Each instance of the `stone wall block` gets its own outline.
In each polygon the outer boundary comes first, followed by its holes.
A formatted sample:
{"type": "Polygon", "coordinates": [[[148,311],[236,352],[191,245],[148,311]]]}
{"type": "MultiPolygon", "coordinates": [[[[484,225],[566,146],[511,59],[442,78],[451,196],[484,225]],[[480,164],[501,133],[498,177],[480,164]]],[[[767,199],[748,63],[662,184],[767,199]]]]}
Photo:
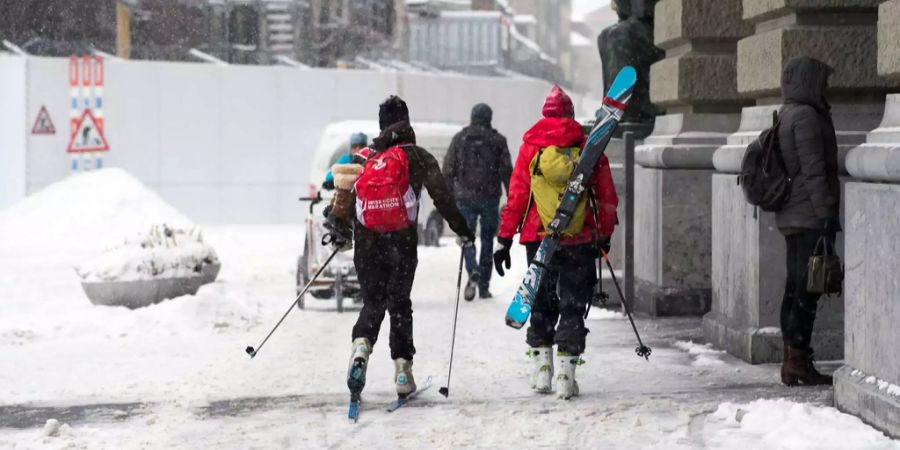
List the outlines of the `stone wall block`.
{"type": "Polygon", "coordinates": [[[744,20],[760,21],[795,11],[831,11],[835,12],[848,11],[864,12],[875,8],[882,0],[766,0],[743,0],[743,16],[744,20]]]}
{"type": "Polygon", "coordinates": [[[708,41],[735,41],[752,32],[752,25],[741,20],[741,0],[663,0],[657,3],[655,15],[656,21],[654,32],[654,38],[657,46],[667,50],[689,41],[695,40],[708,41]]]}
{"type": "Polygon", "coordinates": [[[670,106],[682,104],[739,102],[740,98],[737,91],[735,80],[737,76],[736,69],[737,62],[735,54],[701,54],[692,53],[672,58],[667,58],[656,63],[651,68],[650,77],[651,81],[650,90],[651,102],[663,106],[670,106]]]}
{"type": "Polygon", "coordinates": [[[900,82],[900,0],[890,0],[881,4],[879,8],[878,31],[878,73],[896,82],[900,82]]]}
{"type": "Polygon", "coordinates": [[[780,96],[781,75],[784,66],[793,56],[804,55],[816,58],[834,67],[835,73],[830,79],[829,92],[856,92],[860,89],[874,89],[887,87],[886,82],[878,76],[876,63],[877,53],[877,30],[870,26],[843,26],[839,27],[818,27],[782,28],[745,38],[738,43],[737,74],[737,90],[741,95],[755,98],[780,96]]]}

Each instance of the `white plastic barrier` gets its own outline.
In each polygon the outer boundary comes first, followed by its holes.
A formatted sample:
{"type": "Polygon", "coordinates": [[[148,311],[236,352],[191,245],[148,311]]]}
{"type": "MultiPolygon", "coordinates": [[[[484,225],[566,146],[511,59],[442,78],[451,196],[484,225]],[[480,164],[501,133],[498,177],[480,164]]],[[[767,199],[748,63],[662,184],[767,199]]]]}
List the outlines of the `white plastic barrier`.
{"type": "MultiPolygon", "coordinates": [[[[222,66],[194,63],[105,60],[103,106],[105,135],[111,150],[103,156],[104,165],[127,169],[194,220],[201,223],[272,223],[301,221],[305,210],[295,199],[308,192],[310,164],[323,129],[331,122],[354,119],[377,119],[378,104],[389,95],[396,94],[407,100],[413,121],[467,124],[472,105],[483,101],[494,107],[495,126],[506,135],[515,154],[523,133],[540,115],[540,107],[551,86],[539,80],[394,73],[324,69],[306,70],[272,66],[222,66]]],[[[71,156],[65,152],[70,138],[69,62],[68,58],[0,57],[0,189],[0,208],[72,173],[71,156]],[[42,106],[47,108],[57,132],[53,135],[33,135],[30,129],[42,106]]]]}

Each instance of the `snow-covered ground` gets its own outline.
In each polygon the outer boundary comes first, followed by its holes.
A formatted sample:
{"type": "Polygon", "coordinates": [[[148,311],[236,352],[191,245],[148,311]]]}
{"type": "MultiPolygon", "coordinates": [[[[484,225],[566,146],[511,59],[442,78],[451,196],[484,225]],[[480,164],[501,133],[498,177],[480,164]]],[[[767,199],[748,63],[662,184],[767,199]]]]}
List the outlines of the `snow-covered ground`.
{"type": "MultiPolygon", "coordinates": [[[[293,299],[294,270],[302,239],[300,226],[204,226],[204,237],[216,250],[223,265],[218,282],[202,287],[197,296],[180,298],[137,310],[92,306],[81,290],[72,265],[90,251],[85,244],[2,233],[31,216],[52,217],[48,212],[32,213],[21,207],[14,218],[0,211],[0,444],[0,448],[135,448],[495,448],[670,448],[900,449],[900,445],[852,417],[830,408],[830,389],[787,389],[778,383],[777,366],[751,366],[700,344],[698,319],[639,320],[638,327],[654,351],[648,363],[634,355],[635,340],[625,316],[594,309],[589,321],[588,349],[578,373],[582,396],[567,403],[528,390],[524,335],[503,325],[503,311],[523,272],[524,253],[517,247],[512,274],[494,281],[495,299],[461,303],[450,398],[445,399],[436,392],[446,381],[459,249],[448,239],[441,248],[421,248],[414,294],[416,353],[414,370],[419,380],[433,374],[436,386],[407,407],[389,414],[381,408],[394,397],[386,322],[371,361],[362,414],[358,425],[347,424],[345,372],[355,311],[338,314],[332,301],[309,299],[307,310],[295,310],[253,361],[243,348],[258,344],[293,299]],[[55,419],[62,427],[44,432],[47,419],[55,419]]],[[[106,215],[109,226],[128,227],[116,214],[106,215]]],[[[31,233],[44,234],[43,224],[32,223],[31,233]]]]}

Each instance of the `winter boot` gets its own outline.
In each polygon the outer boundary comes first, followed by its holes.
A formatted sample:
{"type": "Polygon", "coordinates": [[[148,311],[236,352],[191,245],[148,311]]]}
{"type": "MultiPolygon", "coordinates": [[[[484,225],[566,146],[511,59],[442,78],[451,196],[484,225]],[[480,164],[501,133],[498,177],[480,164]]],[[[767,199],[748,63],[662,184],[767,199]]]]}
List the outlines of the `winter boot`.
{"type": "Polygon", "coordinates": [[[567,400],[579,394],[579,388],[575,376],[576,367],[582,363],[579,355],[573,355],[561,351],[557,353],[557,361],[560,371],[556,378],[557,390],[557,396],[561,399],[567,400]]]}
{"type": "Polygon", "coordinates": [[[554,371],[552,347],[534,347],[529,350],[527,354],[532,359],[531,387],[535,392],[543,394],[549,394],[552,390],[551,384],[554,371]]]}
{"type": "Polygon", "coordinates": [[[394,359],[395,367],[395,381],[398,397],[404,398],[416,390],[416,386],[412,371],[412,367],[413,361],[402,358],[394,359]]]}
{"type": "Polygon", "coordinates": [[[476,270],[470,273],[469,278],[464,290],[464,299],[467,301],[472,301],[475,297],[479,282],[480,277],[480,273],[476,270]]]}
{"type": "Polygon", "coordinates": [[[786,358],[782,368],[782,383],[788,386],[806,385],[810,386],[819,385],[833,385],[833,376],[820,374],[815,367],[813,361],[813,354],[812,349],[805,349],[793,347],[786,347],[786,358]]]}
{"type": "Polygon", "coordinates": [[[484,288],[479,288],[479,298],[482,299],[489,299],[493,297],[492,293],[488,290],[490,289],[486,287],[484,288]]]}
{"type": "Polygon", "coordinates": [[[358,395],[363,389],[365,385],[365,379],[368,360],[372,350],[372,346],[367,338],[358,338],[353,341],[352,348],[352,352],[349,365],[347,379],[347,384],[351,394],[358,395]]]}

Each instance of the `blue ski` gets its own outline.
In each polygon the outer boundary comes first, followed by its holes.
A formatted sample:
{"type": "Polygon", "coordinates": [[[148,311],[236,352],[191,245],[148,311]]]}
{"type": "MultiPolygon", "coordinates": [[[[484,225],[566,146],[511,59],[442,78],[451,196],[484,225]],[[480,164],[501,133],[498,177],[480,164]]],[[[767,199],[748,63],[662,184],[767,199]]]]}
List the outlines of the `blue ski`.
{"type": "Polygon", "coordinates": [[[432,385],[432,377],[428,376],[425,381],[422,387],[411,393],[403,398],[399,398],[391,402],[385,409],[388,412],[392,412],[398,409],[406,404],[417,396],[421,393],[429,389],[432,385]]]}
{"type": "Polygon", "coordinates": [[[361,400],[359,395],[352,395],[348,410],[348,419],[350,423],[355,423],[358,421],[360,409],[361,400]]]}
{"type": "Polygon", "coordinates": [[[555,215],[548,228],[547,233],[529,267],[525,277],[507,311],[505,319],[507,325],[516,329],[522,328],[528,319],[546,268],[549,264],[561,240],[560,231],[566,229],[575,211],[582,194],[588,190],[587,185],[592,177],[595,168],[606,148],[620,119],[624,113],[636,80],[636,70],[627,65],[616,77],[603,101],[602,109],[598,112],[596,123],[587,139],[579,160],[563,195],[555,215]]]}

